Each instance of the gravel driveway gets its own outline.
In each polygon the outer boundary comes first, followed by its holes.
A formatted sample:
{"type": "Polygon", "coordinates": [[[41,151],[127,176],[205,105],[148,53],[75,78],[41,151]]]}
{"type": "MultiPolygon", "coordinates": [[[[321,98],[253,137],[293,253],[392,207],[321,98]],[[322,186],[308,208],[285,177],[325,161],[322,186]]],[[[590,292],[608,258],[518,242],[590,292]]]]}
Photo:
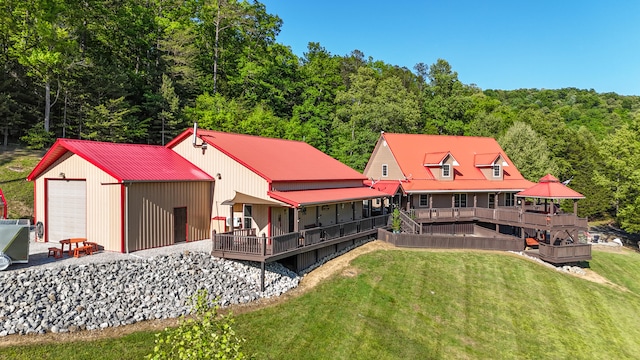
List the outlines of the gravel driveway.
{"type": "Polygon", "coordinates": [[[26,264],[13,264],[3,272],[5,273],[22,269],[33,269],[61,267],[68,265],[74,265],[109,262],[118,260],[148,258],[158,256],[186,252],[211,252],[212,243],[209,239],[204,240],[182,243],[174,245],[138,251],[127,254],[116,252],[100,250],[92,255],[83,255],[78,258],[64,254],[62,258],[56,259],[52,257],[48,257],[48,247],[62,247],[58,242],[35,242],[32,231],[31,241],[29,247],[29,262],[26,264]]]}

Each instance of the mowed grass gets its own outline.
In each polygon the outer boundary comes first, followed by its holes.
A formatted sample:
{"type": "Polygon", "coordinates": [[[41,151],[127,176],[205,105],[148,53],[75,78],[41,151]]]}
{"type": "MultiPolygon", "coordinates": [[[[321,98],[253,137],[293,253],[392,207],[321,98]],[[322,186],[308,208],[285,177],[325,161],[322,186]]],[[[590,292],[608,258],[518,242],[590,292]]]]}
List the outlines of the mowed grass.
{"type": "Polygon", "coordinates": [[[33,189],[33,183],[26,181],[26,178],[35,167],[39,161],[42,155],[42,151],[34,151],[22,149],[14,149],[4,150],[0,145],[0,189],[2,189],[8,203],[8,217],[13,219],[22,218],[31,218],[33,215],[33,200],[34,196],[33,189]]]}
{"type": "MultiPolygon", "coordinates": [[[[305,294],[276,306],[237,316],[235,328],[246,339],[245,350],[260,359],[566,359],[637,359],[640,349],[640,289],[637,283],[640,254],[630,252],[618,253],[595,252],[590,267],[629,291],[561,273],[515,256],[482,252],[379,251],[356,258],[349,268],[305,294]]],[[[143,332],[116,339],[74,344],[49,344],[0,348],[0,359],[138,359],[153,349],[153,333],[143,332]]]]}

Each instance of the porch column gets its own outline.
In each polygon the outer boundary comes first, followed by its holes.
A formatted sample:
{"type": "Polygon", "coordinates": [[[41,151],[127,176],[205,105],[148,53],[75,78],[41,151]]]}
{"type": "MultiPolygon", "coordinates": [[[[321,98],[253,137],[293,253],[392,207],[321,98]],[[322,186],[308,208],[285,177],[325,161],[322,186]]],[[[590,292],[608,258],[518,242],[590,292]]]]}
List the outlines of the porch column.
{"type": "Polygon", "coordinates": [[[319,226],[319,206],[316,206],[315,209],[316,212],[315,217],[315,223],[316,227],[319,226]]]}
{"type": "Polygon", "coordinates": [[[477,208],[477,194],[474,193],[473,204],[474,209],[476,206],[477,208]]]}
{"type": "Polygon", "coordinates": [[[574,199],[574,203],[573,205],[574,211],[574,215],[578,216],[577,215],[577,201],[578,200],[574,199]]]}
{"type": "Polygon", "coordinates": [[[294,221],[293,228],[294,232],[298,232],[299,230],[299,208],[295,207],[297,208],[294,208],[294,221]]]}
{"type": "Polygon", "coordinates": [[[429,198],[429,209],[433,208],[433,198],[432,194],[428,194],[429,198]]]}
{"type": "Polygon", "coordinates": [[[234,227],[234,218],[233,205],[231,205],[229,206],[230,216],[230,226],[229,224],[230,231],[233,231],[234,227]]]}
{"type": "Polygon", "coordinates": [[[409,194],[407,194],[407,196],[406,211],[408,212],[410,211],[411,199],[411,195],[409,194]]]}
{"type": "Polygon", "coordinates": [[[451,208],[454,208],[455,206],[455,196],[453,193],[451,196],[451,208]]]}

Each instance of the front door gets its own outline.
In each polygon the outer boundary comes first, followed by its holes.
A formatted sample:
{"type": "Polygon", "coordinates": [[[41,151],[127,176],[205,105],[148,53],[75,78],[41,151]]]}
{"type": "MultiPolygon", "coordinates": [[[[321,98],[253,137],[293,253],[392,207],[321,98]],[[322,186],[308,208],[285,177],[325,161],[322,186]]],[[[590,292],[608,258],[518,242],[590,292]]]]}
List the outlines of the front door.
{"type": "Polygon", "coordinates": [[[173,209],[174,221],[174,243],[185,242],[187,239],[187,229],[188,231],[187,222],[187,207],[182,207],[173,209]]]}
{"type": "Polygon", "coordinates": [[[293,233],[295,228],[294,229],[295,213],[296,210],[293,208],[289,208],[288,218],[289,222],[289,233],[293,233]]]}
{"type": "Polygon", "coordinates": [[[495,208],[495,202],[496,198],[495,194],[488,194],[488,208],[495,208]]]}

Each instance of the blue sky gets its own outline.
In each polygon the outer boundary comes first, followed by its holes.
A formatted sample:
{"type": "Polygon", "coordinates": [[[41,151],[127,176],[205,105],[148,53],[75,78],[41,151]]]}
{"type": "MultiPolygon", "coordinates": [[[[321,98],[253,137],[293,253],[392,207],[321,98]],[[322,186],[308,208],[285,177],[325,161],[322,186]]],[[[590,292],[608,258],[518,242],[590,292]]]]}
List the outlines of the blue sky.
{"type": "Polygon", "coordinates": [[[458,0],[388,1],[310,0],[261,0],[270,14],[278,15],[284,22],[277,41],[290,47],[296,55],[303,56],[309,42],[317,42],[332,54],[343,56],[356,49],[375,60],[412,69],[416,63],[434,64],[438,58],[447,60],[464,84],[475,84],[483,89],[499,89],[538,88],[555,89],[567,87],[594,89],[598,92],[615,92],[622,95],[640,95],[640,0],[581,0],[530,1],[458,0]]]}

